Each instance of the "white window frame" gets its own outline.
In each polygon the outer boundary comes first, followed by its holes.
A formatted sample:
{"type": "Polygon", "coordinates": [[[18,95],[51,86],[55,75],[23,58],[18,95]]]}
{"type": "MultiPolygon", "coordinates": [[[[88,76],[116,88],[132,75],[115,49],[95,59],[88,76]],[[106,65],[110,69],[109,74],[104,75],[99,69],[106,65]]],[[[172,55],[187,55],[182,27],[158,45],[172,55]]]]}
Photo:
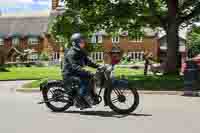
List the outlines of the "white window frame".
{"type": "Polygon", "coordinates": [[[0,38],[0,46],[3,45],[4,45],[4,39],[2,38],[0,38]]]}
{"type": "Polygon", "coordinates": [[[12,40],[12,45],[19,45],[20,43],[20,38],[18,37],[13,37],[12,40]]]}
{"type": "Polygon", "coordinates": [[[98,39],[98,43],[103,43],[103,39],[102,35],[98,35],[97,37],[98,39]]]}
{"type": "Polygon", "coordinates": [[[143,42],[143,37],[138,38],[140,39],[137,38],[132,40],[134,42],[143,42]]]}
{"type": "Polygon", "coordinates": [[[120,37],[118,36],[113,36],[112,39],[112,43],[119,43],[120,41],[120,37]]]}
{"type": "Polygon", "coordinates": [[[96,37],[96,35],[93,35],[91,39],[91,43],[96,43],[97,42],[96,37]]]}
{"type": "Polygon", "coordinates": [[[28,40],[28,44],[31,45],[38,45],[39,43],[39,38],[37,37],[29,37],[28,40]]]}
{"type": "Polygon", "coordinates": [[[94,44],[99,43],[103,43],[103,36],[101,35],[93,35],[91,39],[91,43],[96,43],[94,44]]]}
{"type": "Polygon", "coordinates": [[[53,60],[59,60],[60,58],[60,53],[58,52],[54,52],[53,55],[53,60]]]}

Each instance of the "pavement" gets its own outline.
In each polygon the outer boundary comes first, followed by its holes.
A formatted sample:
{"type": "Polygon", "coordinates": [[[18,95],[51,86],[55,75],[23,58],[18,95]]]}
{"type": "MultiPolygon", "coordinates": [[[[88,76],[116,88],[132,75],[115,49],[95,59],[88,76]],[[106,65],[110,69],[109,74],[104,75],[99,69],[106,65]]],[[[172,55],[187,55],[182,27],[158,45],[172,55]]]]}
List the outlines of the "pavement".
{"type": "Polygon", "coordinates": [[[118,115],[111,111],[108,107],[104,108],[103,104],[99,105],[95,108],[90,109],[82,111],[80,111],[74,108],[71,108],[65,112],[61,113],[54,113],[49,110],[45,105],[41,105],[35,104],[41,100],[41,93],[26,93],[16,92],[15,89],[20,87],[25,81],[13,81],[11,82],[0,82],[0,107],[1,105],[0,114],[0,133],[43,133],[41,132],[50,133],[60,132],[73,133],[81,133],[79,132],[88,133],[113,133],[134,133],[132,132],[139,133],[185,133],[199,133],[200,129],[199,123],[200,119],[199,115],[200,111],[200,97],[186,97],[178,95],[170,95],[140,94],[140,104],[137,110],[130,115],[118,115]]]}

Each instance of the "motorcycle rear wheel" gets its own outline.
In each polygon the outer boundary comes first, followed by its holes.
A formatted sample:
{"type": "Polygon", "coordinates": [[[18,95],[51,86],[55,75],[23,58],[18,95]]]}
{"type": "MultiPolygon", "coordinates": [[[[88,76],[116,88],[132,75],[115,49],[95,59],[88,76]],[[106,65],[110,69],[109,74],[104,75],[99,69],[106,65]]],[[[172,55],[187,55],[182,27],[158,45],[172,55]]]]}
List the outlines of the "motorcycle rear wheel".
{"type": "MultiPolygon", "coordinates": [[[[60,100],[58,99],[57,101],[55,100],[56,101],[52,100],[51,102],[51,99],[54,99],[52,95],[52,97],[50,97],[49,98],[48,93],[52,93],[54,92],[59,94],[53,94],[51,94],[55,96],[54,97],[57,97],[54,95],[57,95],[58,98],[61,98],[61,97],[66,101],[68,101],[64,99],[64,95],[66,95],[66,93],[64,93],[64,89],[62,85],[57,83],[56,84],[52,84],[47,87],[47,88],[42,90],[42,93],[44,101],[48,101],[44,103],[46,104],[46,106],[50,109],[55,112],[63,112],[68,109],[71,105],[72,104],[68,102],[64,102],[63,101],[64,105],[60,107],[57,107],[51,103],[54,102],[61,102],[61,99],[60,100]],[[53,89],[54,88],[53,92],[51,89],[53,89]]],[[[69,99],[68,100],[69,102],[69,99]]]]}

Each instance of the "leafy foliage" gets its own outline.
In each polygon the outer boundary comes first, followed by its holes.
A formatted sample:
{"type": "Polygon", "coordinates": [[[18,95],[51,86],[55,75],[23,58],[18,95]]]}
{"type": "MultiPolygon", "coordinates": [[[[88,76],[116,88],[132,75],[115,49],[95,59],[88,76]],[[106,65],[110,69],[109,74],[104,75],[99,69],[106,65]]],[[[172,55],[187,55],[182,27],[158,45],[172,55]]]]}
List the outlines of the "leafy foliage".
{"type": "Polygon", "coordinates": [[[178,43],[178,29],[182,26],[186,26],[199,19],[200,9],[200,0],[81,0],[64,0],[65,4],[65,10],[63,14],[57,17],[56,21],[51,31],[54,34],[55,38],[66,38],[68,44],[71,34],[75,32],[81,32],[88,36],[92,33],[101,29],[105,29],[107,33],[115,33],[121,31],[127,31],[130,33],[134,33],[141,32],[141,28],[149,25],[154,28],[157,27],[162,27],[166,31],[168,44],[167,65],[166,69],[172,69],[169,71],[176,72],[177,63],[178,43]]]}
{"type": "Polygon", "coordinates": [[[200,54],[200,27],[194,26],[193,27],[191,31],[188,35],[188,39],[189,41],[188,43],[189,57],[193,57],[199,54],[200,54]]]}
{"type": "Polygon", "coordinates": [[[62,14],[57,16],[53,21],[50,32],[51,32],[57,41],[64,40],[64,42],[68,44],[69,47],[70,45],[69,41],[72,33],[76,32],[80,32],[84,34],[86,37],[92,36],[90,35],[95,32],[103,29],[104,30],[108,33],[113,34],[117,33],[120,31],[129,31],[129,33],[134,32],[134,33],[139,31],[140,33],[140,27],[145,24],[146,24],[145,19],[143,22],[143,17],[139,16],[142,14],[143,4],[142,2],[137,2],[129,0],[125,0],[124,2],[107,0],[86,0],[82,1],[74,0],[64,0],[65,2],[65,10],[62,14]]]}
{"type": "MultiPolygon", "coordinates": [[[[110,33],[117,32],[120,30],[127,30],[131,32],[137,32],[143,26],[149,24],[153,27],[161,26],[166,28],[168,24],[170,7],[169,6],[170,3],[166,0],[86,0],[82,1],[78,0],[63,0],[65,3],[65,10],[63,14],[58,16],[54,22],[51,32],[57,37],[61,36],[69,39],[71,34],[78,31],[83,32],[88,35],[95,31],[100,29],[104,29],[110,33]]],[[[180,24],[184,23],[188,23],[199,18],[200,10],[200,0],[173,0],[172,4],[178,4],[173,6],[178,9],[177,18],[177,22],[180,24]]]]}
{"type": "Polygon", "coordinates": [[[48,61],[49,59],[49,57],[47,53],[44,52],[40,54],[39,59],[42,61],[48,61]]]}

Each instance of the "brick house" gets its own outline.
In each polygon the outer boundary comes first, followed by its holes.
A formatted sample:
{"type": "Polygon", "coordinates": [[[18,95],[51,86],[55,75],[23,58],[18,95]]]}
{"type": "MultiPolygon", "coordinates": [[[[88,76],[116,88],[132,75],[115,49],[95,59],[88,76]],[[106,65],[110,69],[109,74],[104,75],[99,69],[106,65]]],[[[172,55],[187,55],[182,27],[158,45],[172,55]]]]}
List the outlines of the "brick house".
{"type": "MultiPolygon", "coordinates": [[[[165,61],[167,50],[167,44],[166,35],[161,34],[149,28],[145,28],[143,33],[145,33],[143,37],[138,39],[130,38],[126,32],[122,33],[117,36],[113,36],[109,35],[104,32],[99,32],[94,34],[91,42],[97,45],[102,45],[103,49],[102,51],[99,51],[95,53],[92,53],[92,57],[95,59],[99,60],[103,60],[104,58],[104,61],[109,63],[111,59],[111,57],[109,57],[109,53],[111,52],[113,48],[117,48],[119,52],[120,51],[124,53],[123,54],[119,54],[119,56],[124,55],[130,56],[132,59],[137,60],[143,60],[144,54],[147,53],[153,54],[152,55],[154,59],[162,62],[165,61]]],[[[179,65],[185,61],[187,57],[187,46],[186,48],[187,41],[184,34],[188,33],[186,32],[187,33],[181,32],[180,31],[179,38],[180,43],[179,50],[179,65]]]]}
{"type": "Polygon", "coordinates": [[[119,53],[118,57],[116,58],[121,58],[122,55],[126,55],[131,57],[132,59],[137,60],[143,60],[144,56],[144,55],[146,52],[151,53],[155,60],[159,58],[159,44],[158,39],[156,33],[151,33],[149,32],[144,35],[146,36],[137,39],[133,39],[128,36],[128,33],[124,32],[116,36],[112,36],[107,34],[104,32],[98,32],[93,35],[91,39],[91,43],[92,43],[95,45],[100,45],[104,48],[103,49],[102,51],[97,51],[96,53],[92,53],[92,57],[95,59],[100,60],[104,59],[105,62],[110,63],[111,59],[110,54],[108,53],[112,52],[113,49],[118,49],[118,51],[122,53],[122,54],[119,53]]]}
{"type": "Polygon", "coordinates": [[[4,62],[2,61],[5,60],[9,62],[15,62],[16,60],[16,54],[14,54],[8,58],[7,59],[7,55],[10,51],[10,50],[14,48],[23,53],[24,52],[28,50],[33,52],[27,57],[29,61],[35,61],[39,59],[40,54],[45,53],[49,56],[51,61],[58,61],[60,58],[61,48],[55,43],[50,35],[47,31],[48,31],[49,16],[44,16],[36,17],[32,16],[34,17],[0,17],[0,47],[1,51],[3,48],[4,54],[0,54],[0,62],[4,62]]]}
{"type": "Polygon", "coordinates": [[[59,5],[60,0],[52,0],[52,10],[55,10],[59,5]]]}

